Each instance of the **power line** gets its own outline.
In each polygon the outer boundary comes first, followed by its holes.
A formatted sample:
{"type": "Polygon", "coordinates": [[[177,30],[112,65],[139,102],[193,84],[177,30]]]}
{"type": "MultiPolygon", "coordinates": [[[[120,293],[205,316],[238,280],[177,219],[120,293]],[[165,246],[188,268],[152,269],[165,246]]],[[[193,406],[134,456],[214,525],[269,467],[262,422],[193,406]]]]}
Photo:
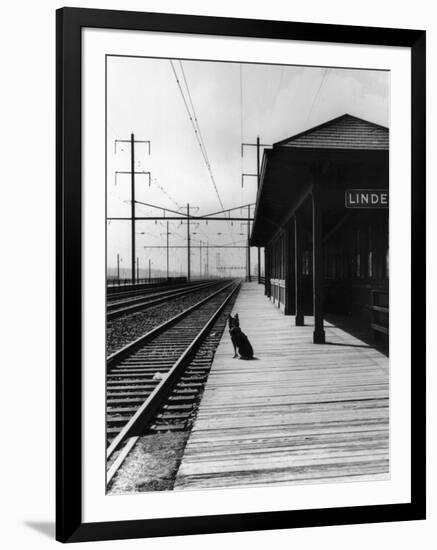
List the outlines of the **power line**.
{"type": "Polygon", "coordinates": [[[197,141],[207,168],[209,167],[209,163],[205,154],[198,132],[197,127],[194,121],[192,116],[183,91],[179,78],[176,71],[172,60],[169,60],[180,92],[186,110],[191,124],[195,134],[195,137],[197,141]]]}
{"type": "Polygon", "coordinates": [[[153,178],[152,181],[153,184],[174,204],[177,208],[181,208],[181,206],[179,204],[167,191],[158,181],[157,178],[153,178]]]}
{"type": "Polygon", "coordinates": [[[241,63],[240,64],[240,142],[243,143],[243,92],[243,67],[241,63]]]}
{"type": "Polygon", "coordinates": [[[197,115],[191,95],[189,87],[183,66],[182,61],[179,61],[179,63],[188,95],[189,100],[193,114],[195,123],[197,127],[198,132],[203,150],[205,154],[207,164],[210,168],[210,163],[205,144],[201,130],[198,122],[197,115]]]}
{"type": "MultiPolygon", "coordinates": [[[[240,87],[240,143],[243,143],[243,120],[244,116],[243,105],[243,66],[241,62],[239,65],[240,87]]],[[[241,165],[241,173],[245,172],[244,171],[244,167],[243,156],[242,154],[240,159],[241,165]]],[[[241,202],[243,201],[243,189],[241,188],[240,192],[241,202]]]]}
{"type": "Polygon", "coordinates": [[[305,126],[307,126],[317,99],[324,83],[328,73],[329,69],[325,69],[318,89],[315,95],[309,112],[305,123],[305,126]]]}
{"type": "MultiPolygon", "coordinates": [[[[184,75],[185,82],[190,102],[193,107],[193,115],[192,115],[187,102],[179,79],[172,60],[169,60],[181,95],[190,121],[192,126],[203,157],[212,183],[222,210],[225,210],[223,203],[221,199],[211,167],[201,133],[194,107],[189,90],[188,83],[184,75]]],[[[182,71],[183,69],[182,65],[181,63],[182,71]]]]}

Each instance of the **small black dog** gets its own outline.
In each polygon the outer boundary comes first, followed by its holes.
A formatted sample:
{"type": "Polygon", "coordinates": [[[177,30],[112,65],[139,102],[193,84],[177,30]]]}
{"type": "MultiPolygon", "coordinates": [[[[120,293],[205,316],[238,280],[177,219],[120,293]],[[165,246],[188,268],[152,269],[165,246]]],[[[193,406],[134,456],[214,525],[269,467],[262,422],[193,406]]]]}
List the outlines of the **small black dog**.
{"type": "Polygon", "coordinates": [[[241,359],[253,359],[254,352],[252,347],[246,335],[241,331],[239,323],[239,317],[237,313],[234,318],[230,314],[228,317],[229,332],[230,334],[235,353],[234,358],[238,357],[239,352],[241,359]]]}

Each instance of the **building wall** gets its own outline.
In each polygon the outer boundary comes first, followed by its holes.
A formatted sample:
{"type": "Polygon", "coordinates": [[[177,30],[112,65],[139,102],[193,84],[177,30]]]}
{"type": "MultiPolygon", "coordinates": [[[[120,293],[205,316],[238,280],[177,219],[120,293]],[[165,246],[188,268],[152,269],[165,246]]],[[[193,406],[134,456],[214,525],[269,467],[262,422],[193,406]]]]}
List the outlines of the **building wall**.
{"type": "Polygon", "coordinates": [[[356,215],[352,214],[347,221],[325,244],[324,250],[325,276],[325,311],[329,313],[352,315],[368,323],[371,322],[372,291],[377,290],[388,289],[389,272],[388,235],[388,209],[378,211],[363,211],[356,215]]]}
{"type": "MultiPolygon", "coordinates": [[[[363,210],[349,214],[345,222],[341,224],[337,230],[328,235],[324,245],[324,310],[326,314],[345,315],[355,317],[370,326],[372,318],[373,291],[388,291],[389,275],[388,225],[388,210],[363,210]]],[[[294,235],[292,221],[285,226],[280,228],[266,248],[267,267],[266,275],[270,280],[270,285],[266,282],[266,293],[277,306],[285,310],[288,296],[289,307],[286,313],[293,314],[294,290],[294,235]],[[283,286],[283,291],[276,288],[283,286]]],[[[305,315],[312,315],[312,297],[313,255],[311,234],[308,230],[304,235],[302,261],[302,289],[305,315]]],[[[385,324],[387,319],[383,318],[380,323],[385,324]]],[[[378,297],[384,302],[384,297],[378,297]]]]}

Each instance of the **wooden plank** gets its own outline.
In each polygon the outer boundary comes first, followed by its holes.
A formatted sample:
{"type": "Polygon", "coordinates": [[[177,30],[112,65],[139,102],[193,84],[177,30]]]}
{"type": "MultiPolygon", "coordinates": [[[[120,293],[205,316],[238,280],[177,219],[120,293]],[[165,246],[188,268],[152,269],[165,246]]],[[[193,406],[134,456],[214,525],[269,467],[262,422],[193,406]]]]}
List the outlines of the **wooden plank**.
{"type": "Polygon", "coordinates": [[[287,483],[295,484],[334,481],[386,479],[389,472],[389,397],[388,358],[375,349],[330,323],[325,323],[326,345],[312,344],[313,319],[308,316],[306,326],[296,327],[264,296],[262,286],[245,282],[233,309],[233,314],[239,313],[241,326],[253,345],[256,359],[252,361],[232,359],[233,351],[228,332],[224,334],[217,350],[198,413],[176,480],[175,490],[199,488],[251,486],[287,483]]]}

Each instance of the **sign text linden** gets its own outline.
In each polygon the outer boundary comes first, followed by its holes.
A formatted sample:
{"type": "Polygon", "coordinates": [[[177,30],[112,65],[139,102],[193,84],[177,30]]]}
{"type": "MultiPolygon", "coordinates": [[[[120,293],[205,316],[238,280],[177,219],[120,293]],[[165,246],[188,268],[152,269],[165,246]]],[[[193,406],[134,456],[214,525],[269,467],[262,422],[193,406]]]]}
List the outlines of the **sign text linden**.
{"type": "Polygon", "coordinates": [[[354,189],[345,191],[345,206],[348,208],[389,208],[389,194],[388,190],[368,189],[354,189]]]}

